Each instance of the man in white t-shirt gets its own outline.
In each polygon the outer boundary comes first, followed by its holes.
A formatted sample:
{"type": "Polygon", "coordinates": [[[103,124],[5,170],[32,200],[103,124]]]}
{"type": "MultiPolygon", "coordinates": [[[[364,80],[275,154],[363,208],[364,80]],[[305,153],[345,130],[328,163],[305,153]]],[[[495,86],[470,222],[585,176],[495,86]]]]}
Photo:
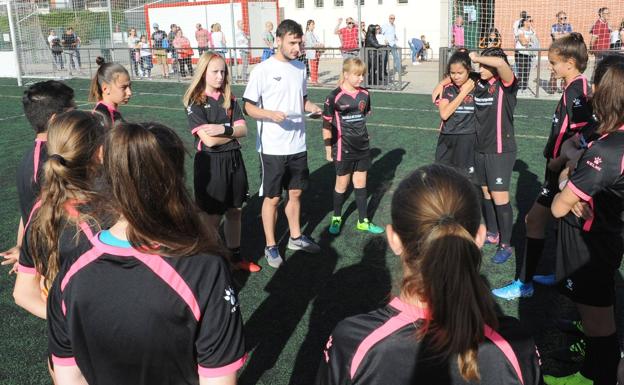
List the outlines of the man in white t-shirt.
{"type": "Polygon", "coordinates": [[[242,66],[242,73],[240,77],[243,82],[247,81],[248,72],[249,56],[249,49],[250,39],[249,35],[245,32],[243,20],[238,20],[237,23],[236,35],[235,33],[237,52],[241,58],[242,66]]]}
{"type": "Polygon", "coordinates": [[[320,115],[321,109],[307,99],[306,71],[304,63],[296,60],[302,51],[302,41],[303,31],[301,25],[292,20],[286,19],[279,24],[276,33],[276,54],[256,66],[252,71],[244,94],[245,110],[249,116],[257,120],[258,131],[257,138],[257,150],[260,154],[262,169],[262,178],[259,195],[264,197],[262,209],[262,221],[266,239],[265,256],[270,266],[277,268],[283,261],[278,249],[275,237],[275,228],[277,217],[277,209],[283,188],[288,189],[288,201],[285,207],[290,233],[288,248],[292,250],[302,250],[315,253],[320,251],[320,247],[311,239],[300,232],[300,200],[302,192],[307,186],[309,175],[307,164],[307,155],[305,129],[305,111],[320,115]]]}
{"type": "Polygon", "coordinates": [[[402,64],[399,49],[397,45],[398,39],[396,33],[396,27],[394,23],[395,21],[395,17],[392,13],[389,17],[388,23],[382,26],[382,32],[385,38],[388,45],[391,49],[391,53],[393,57],[393,60],[396,74],[402,72],[402,64]]]}

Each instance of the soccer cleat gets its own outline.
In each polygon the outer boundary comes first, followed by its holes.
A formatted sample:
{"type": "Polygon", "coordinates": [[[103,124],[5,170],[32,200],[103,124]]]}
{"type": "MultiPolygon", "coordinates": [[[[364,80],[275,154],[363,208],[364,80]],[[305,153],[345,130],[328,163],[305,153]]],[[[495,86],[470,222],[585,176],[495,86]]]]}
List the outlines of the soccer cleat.
{"type": "MultiPolygon", "coordinates": [[[[258,272],[262,269],[259,265],[255,263],[250,261],[243,260],[234,264],[235,269],[237,270],[246,271],[252,273],[258,272]]],[[[265,254],[266,256],[266,251],[265,254]]]]}
{"type": "Polygon", "coordinates": [[[493,244],[495,245],[499,243],[499,233],[489,232],[489,230],[486,234],[486,239],[485,244],[493,244]]]}
{"type": "Polygon", "coordinates": [[[358,221],[356,225],[356,229],[360,231],[365,231],[374,234],[382,234],[384,231],[383,227],[378,226],[371,222],[366,218],[362,221],[358,221]]]}
{"type": "Polygon", "coordinates": [[[581,320],[555,319],[555,326],[562,332],[580,337],[584,337],[584,331],[581,320]]]}
{"type": "Polygon", "coordinates": [[[577,363],[581,363],[585,360],[586,345],[585,341],[581,338],[580,340],[570,345],[570,346],[558,349],[551,352],[547,355],[560,361],[577,363]]]}
{"type": "Polygon", "coordinates": [[[555,276],[554,274],[551,274],[547,275],[534,275],[533,277],[533,281],[539,284],[546,286],[554,286],[556,283],[555,276]]]}
{"type": "Polygon", "coordinates": [[[511,246],[499,245],[496,252],[492,258],[492,262],[499,264],[505,263],[513,254],[513,250],[511,246]]]}
{"type": "Polygon", "coordinates": [[[302,234],[299,238],[295,239],[291,237],[289,240],[287,247],[291,250],[301,250],[310,253],[316,253],[320,252],[320,246],[317,244],[310,238],[302,234]]]}
{"type": "Polygon", "coordinates": [[[508,285],[497,289],[493,289],[492,292],[497,297],[508,300],[531,297],[534,293],[534,289],[532,283],[523,283],[519,280],[516,280],[508,285]]]}
{"type": "Polygon", "coordinates": [[[267,246],[269,247],[265,247],[264,255],[270,267],[279,268],[280,266],[283,262],[283,260],[279,252],[279,250],[277,246],[267,246]]]}
{"type": "Polygon", "coordinates": [[[593,381],[583,376],[579,371],[571,375],[562,377],[555,377],[548,375],[544,375],[544,383],[548,385],[593,385],[593,381]]]}
{"type": "Polygon", "coordinates": [[[342,224],[342,220],[341,216],[332,216],[330,225],[329,229],[329,233],[334,235],[338,235],[340,232],[342,224]]]}

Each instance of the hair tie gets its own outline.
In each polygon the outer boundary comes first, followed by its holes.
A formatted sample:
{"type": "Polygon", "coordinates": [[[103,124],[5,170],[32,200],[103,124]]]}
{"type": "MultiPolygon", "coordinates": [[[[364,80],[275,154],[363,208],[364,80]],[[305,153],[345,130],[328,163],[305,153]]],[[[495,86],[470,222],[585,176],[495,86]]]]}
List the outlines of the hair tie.
{"type": "Polygon", "coordinates": [[[449,214],[445,214],[439,218],[437,224],[440,225],[447,225],[456,221],[453,215],[449,214]]]}
{"type": "Polygon", "coordinates": [[[66,166],[67,164],[67,162],[65,158],[59,154],[53,154],[49,156],[49,159],[56,159],[62,166],[66,166]]]}

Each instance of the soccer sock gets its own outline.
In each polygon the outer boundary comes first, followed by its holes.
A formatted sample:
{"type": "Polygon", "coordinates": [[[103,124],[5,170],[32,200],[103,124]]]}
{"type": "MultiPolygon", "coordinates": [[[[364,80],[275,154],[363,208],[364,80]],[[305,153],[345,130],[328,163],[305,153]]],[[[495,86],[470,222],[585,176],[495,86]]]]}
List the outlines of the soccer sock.
{"type": "Polygon", "coordinates": [[[482,211],[486,226],[488,232],[497,233],[499,232],[496,218],[496,214],[493,201],[491,199],[487,199],[483,197],[482,200],[482,211]]]}
{"type": "Polygon", "coordinates": [[[367,218],[367,188],[354,188],[354,193],[359,216],[359,220],[362,221],[367,218]]]}
{"type": "Polygon", "coordinates": [[[333,198],[334,216],[336,216],[340,217],[342,214],[342,209],[345,198],[346,192],[341,193],[334,191],[333,194],[333,198]]]}
{"type": "Polygon", "coordinates": [[[598,337],[585,337],[586,343],[586,353],[583,365],[580,371],[583,376],[593,380],[594,385],[615,384],[617,380],[617,371],[620,355],[619,346],[616,333],[611,334],[613,335],[598,337]]]}
{"type": "Polygon", "coordinates": [[[510,202],[502,205],[495,205],[495,210],[498,223],[499,227],[500,237],[499,243],[508,246],[510,245],[513,223],[513,215],[512,208],[510,202]]]}
{"type": "Polygon", "coordinates": [[[536,270],[544,248],[545,239],[531,238],[527,236],[525,244],[525,252],[524,259],[519,278],[524,283],[530,282],[535,274],[536,270]]]}
{"type": "Polygon", "coordinates": [[[234,263],[240,262],[242,259],[240,253],[240,247],[236,247],[234,248],[230,248],[229,250],[231,254],[231,262],[234,263]]]}

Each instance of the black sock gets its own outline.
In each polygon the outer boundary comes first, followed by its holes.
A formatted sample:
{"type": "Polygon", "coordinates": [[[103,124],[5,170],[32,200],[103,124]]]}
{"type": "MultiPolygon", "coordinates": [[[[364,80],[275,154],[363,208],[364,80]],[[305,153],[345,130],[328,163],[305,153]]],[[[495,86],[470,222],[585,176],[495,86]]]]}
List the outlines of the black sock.
{"type": "Polygon", "coordinates": [[[234,263],[240,262],[242,259],[240,253],[240,247],[237,247],[233,248],[229,248],[229,250],[231,254],[231,262],[234,263]]]}
{"type": "Polygon", "coordinates": [[[527,237],[525,244],[525,250],[524,259],[519,278],[524,283],[530,282],[535,274],[540,259],[544,248],[545,239],[540,239],[527,237]]]}
{"type": "Polygon", "coordinates": [[[586,353],[583,365],[580,371],[583,376],[593,380],[594,385],[611,385],[617,383],[617,369],[620,357],[620,352],[616,332],[611,335],[600,337],[585,337],[586,343],[586,353]]]}
{"type": "Polygon", "coordinates": [[[499,232],[496,218],[496,214],[493,201],[490,199],[482,198],[482,211],[486,226],[488,232],[497,233],[499,232]]]}
{"type": "Polygon", "coordinates": [[[513,223],[513,215],[512,208],[510,202],[502,205],[495,205],[495,209],[500,235],[500,243],[506,246],[510,245],[513,223]]]}
{"type": "Polygon", "coordinates": [[[362,221],[367,218],[367,188],[354,188],[354,193],[359,216],[359,220],[362,221]]]}
{"type": "Polygon", "coordinates": [[[342,209],[345,198],[346,192],[341,193],[334,191],[333,194],[333,198],[334,216],[339,216],[339,218],[342,214],[342,209]]]}

